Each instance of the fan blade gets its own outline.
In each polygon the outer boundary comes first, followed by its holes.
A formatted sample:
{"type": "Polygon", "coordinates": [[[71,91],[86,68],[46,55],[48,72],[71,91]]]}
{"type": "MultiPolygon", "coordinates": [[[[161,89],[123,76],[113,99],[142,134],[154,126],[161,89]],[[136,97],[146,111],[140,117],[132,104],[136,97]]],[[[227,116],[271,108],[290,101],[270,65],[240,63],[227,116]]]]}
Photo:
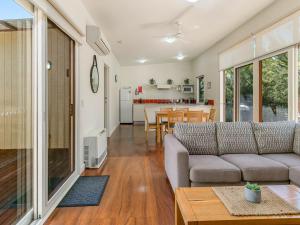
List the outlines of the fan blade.
{"type": "Polygon", "coordinates": [[[172,19],[170,20],[169,24],[175,24],[186,14],[192,9],[194,8],[194,5],[190,5],[188,6],[177,15],[172,19]]]}
{"type": "Polygon", "coordinates": [[[143,29],[149,29],[157,27],[164,27],[169,26],[169,23],[167,22],[156,22],[154,23],[150,23],[142,24],[139,26],[143,29]]]}

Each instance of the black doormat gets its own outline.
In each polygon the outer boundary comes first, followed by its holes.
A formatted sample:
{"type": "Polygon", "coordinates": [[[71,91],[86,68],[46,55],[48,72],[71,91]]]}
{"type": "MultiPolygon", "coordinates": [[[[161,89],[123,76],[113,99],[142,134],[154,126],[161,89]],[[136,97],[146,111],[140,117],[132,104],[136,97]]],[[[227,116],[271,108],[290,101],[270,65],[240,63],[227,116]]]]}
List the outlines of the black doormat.
{"type": "Polygon", "coordinates": [[[109,179],[109,176],[82,176],[78,178],[78,179],[63,199],[58,206],[59,207],[74,207],[91,206],[95,206],[99,205],[106,187],[107,183],[109,179]]]}

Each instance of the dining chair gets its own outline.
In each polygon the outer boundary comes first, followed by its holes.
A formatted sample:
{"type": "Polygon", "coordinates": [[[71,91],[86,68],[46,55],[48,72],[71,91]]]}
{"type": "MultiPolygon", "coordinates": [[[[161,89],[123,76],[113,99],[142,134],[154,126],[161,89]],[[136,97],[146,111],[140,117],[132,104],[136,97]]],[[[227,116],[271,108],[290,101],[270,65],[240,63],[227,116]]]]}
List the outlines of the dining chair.
{"type": "Polygon", "coordinates": [[[187,114],[187,122],[192,123],[198,123],[203,122],[203,111],[188,111],[187,114]]]}
{"type": "Polygon", "coordinates": [[[161,111],[165,112],[166,110],[166,112],[173,111],[173,108],[160,108],[160,112],[161,111]]]}
{"type": "Polygon", "coordinates": [[[185,112],[185,113],[189,111],[189,108],[176,108],[175,112],[176,111],[180,111],[185,112]]]}
{"type": "MultiPolygon", "coordinates": [[[[161,123],[162,129],[165,133],[166,131],[166,129],[168,121],[167,118],[161,118],[160,125],[161,123]]],[[[160,108],[160,112],[164,112],[169,113],[167,112],[173,111],[173,108],[169,107],[165,107],[167,108],[160,108]]]]}
{"type": "Polygon", "coordinates": [[[209,114],[209,116],[208,121],[211,122],[215,122],[216,116],[216,109],[215,108],[211,108],[209,114]]]}
{"type": "Polygon", "coordinates": [[[172,111],[168,112],[168,120],[167,129],[167,133],[173,133],[173,129],[176,123],[179,122],[184,122],[184,112],[182,111],[172,111]]]}
{"type": "Polygon", "coordinates": [[[145,122],[145,129],[146,137],[146,141],[148,141],[148,135],[149,131],[154,130],[158,129],[157,128],[157,124],[155,123],[149,123],[148,114],[147,116],[147,112],[148,111],[144,110],[145,122]]]}

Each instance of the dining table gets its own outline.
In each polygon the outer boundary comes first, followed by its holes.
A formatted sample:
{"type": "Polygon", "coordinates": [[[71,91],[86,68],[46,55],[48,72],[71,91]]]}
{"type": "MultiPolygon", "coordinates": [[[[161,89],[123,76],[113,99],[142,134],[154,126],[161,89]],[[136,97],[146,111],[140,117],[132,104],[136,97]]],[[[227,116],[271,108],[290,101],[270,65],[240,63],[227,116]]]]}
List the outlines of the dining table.
{"type": "MultiPolygon", "coordinates": [[[[161,123],[163,119],[168,119],[168,111],[157,111],[156,114],[156,141],[159,145],[162,141],[162,133],[161,129],[162,127],[162,123],[161,123]]],[[[203,122],[204,122],[208,121],[209,117],[209,113],[207,112],[203,112],[203,122]]],[[[184,112],[184,121],[187,121],[187,116],[188,112],[184,112]]]]}

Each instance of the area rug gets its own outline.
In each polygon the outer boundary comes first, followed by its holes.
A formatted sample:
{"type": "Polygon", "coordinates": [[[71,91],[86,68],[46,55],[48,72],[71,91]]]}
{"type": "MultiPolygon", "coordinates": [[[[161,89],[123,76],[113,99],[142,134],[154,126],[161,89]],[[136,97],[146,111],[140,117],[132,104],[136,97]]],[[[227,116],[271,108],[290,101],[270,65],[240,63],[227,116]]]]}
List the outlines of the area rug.
{"type": "Polygon", "coordinates": [[[107,182],[108,182],[109,178],[109,176],[82,176],[78,178],[78,179],[70,190],[63,199],[58,206],[59,207],[74,207],[91,206],[95,206],[99,205],[100,202],[105,190],[107,182]]]}
{"type": "Polygon", "coordinates": [[[212,187],[215,193],[223,203],[228,210],[231,215],[236,216],[260,216],[283,215],[291,215],[300,214],[300,211],[295,208],[274,193],[267,187],[262,187],[262,200],[259,204],[248,202],[244,197],[244,187],[237,186],[233,187],[212,187]]]}

